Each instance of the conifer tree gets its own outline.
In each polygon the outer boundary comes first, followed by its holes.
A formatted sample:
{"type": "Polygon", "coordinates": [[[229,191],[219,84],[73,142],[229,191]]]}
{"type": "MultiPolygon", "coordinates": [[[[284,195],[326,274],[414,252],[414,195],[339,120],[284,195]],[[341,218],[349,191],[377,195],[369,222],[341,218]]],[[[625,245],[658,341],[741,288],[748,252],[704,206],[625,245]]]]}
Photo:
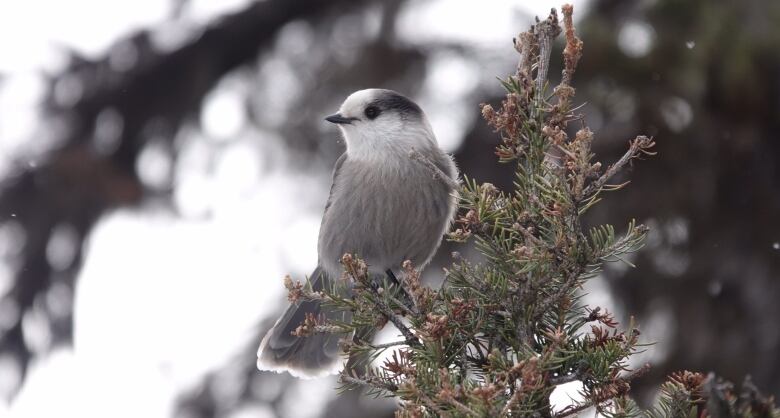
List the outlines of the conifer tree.
{"type": "MultiPolygon", "coordinates": [[[[514,189],[505,191],[464,176],[460,191],[460,211],[449,239],[460,242],[472,241],[485,260],[475,264],[454,254],[454,263],[446,270],[444,283],[439,290],[422,285],[419,272],[408,261],[403,264],[401,277],[388,276],[382,283],[369,275],[367,265],[354,253],[341,258],[346,273],[328,289],[315,293],[309,284],[285,280],[291,301],[317,300],[349,313],[349,323],[309,316],[295,332],[301,336],[324,332],[350,336],[342,340],[345,353],[353,359],[340,377],[344,388],[365,387],[369,395],[397,397],[400,401],[399,416],[457,416],[568,417],[595,406],[603,416],[618,417],[780,417],[771,398],[763,398],[747,379],[739,393],[730,384],[700,373],[682,372],[670,375],[654,408],[642,411],[629,396],[630,382],[649,368],[628,369],[628,359],[644,347],[636,323],[621,326],[606,307],[585,306],[580,296],[583,283],[597,275],[605,262],[627,262],[623,256],[639,249],[648,229],[632,220],[620,235],[611,224],[585,230],[580,218],[606,194],[627,185],[611,183],[614,176],[632,161],[653,155],[654,140],[643,135],[630,140],[624,156],[604,169],[591,150],[595,135],[585,124],[581,108],[573,104],[575,91],[571,84],[584,44],[575,36],[571,5],[562,6],[563,29],[555,10],[513,41],[520,58],[516,73],[500,81],[507,93],[498,109],[483,103],[482,117],[502,138],[495,152],[500,163],[515,165],[514,189]],[[574,381],[582,381],[582,400],[554,412],[548,399],[557,386],[574,381]],[[564,31],[565,42],[561,82],[551,87],[547,80],[553,42],[564,31]],[[354,331],[368,327],[381,328],[390,322],[401,335],[395,342],[378,345],[354,331]],[[385,352],[387,358],[380,366],[370,363],[385,352]]],[[[428,167],[443,182],[448,178],[411,149],[409,157],[428,167]]]]}

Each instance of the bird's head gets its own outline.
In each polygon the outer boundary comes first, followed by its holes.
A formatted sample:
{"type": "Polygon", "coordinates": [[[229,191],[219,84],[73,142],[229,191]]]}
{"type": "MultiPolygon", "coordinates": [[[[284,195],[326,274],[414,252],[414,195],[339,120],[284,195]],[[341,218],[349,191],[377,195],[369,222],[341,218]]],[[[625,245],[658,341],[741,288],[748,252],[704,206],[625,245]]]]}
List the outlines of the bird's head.
{"type": "Polygon", "coordinates": [[[346,141],[348,155],[353,158],[375,160],[390,157],[389,153],[401,153],[406,156],[412,148],[420,149],[436,146],[436,141],[430,125],[422,110],[417,104],[395,91],[382,89],[367,89],[355,92],[346,99],[336,114],[327,117],[326,120],[338,125],[346,141]]]}

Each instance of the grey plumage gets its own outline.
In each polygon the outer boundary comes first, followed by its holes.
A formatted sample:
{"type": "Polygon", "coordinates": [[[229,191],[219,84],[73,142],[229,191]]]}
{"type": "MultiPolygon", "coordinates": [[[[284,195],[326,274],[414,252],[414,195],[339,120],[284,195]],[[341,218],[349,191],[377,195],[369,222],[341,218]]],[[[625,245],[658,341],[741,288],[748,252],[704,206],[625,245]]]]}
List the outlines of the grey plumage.
{"type": "MultiPolygon", "coordinates": [[[[381,275],[388,270],[397,272],[405,259],[421,269],[430,261],[450,223],[456,207],[455,191],[445,182],[434,177],[430,168],[408,157],[413,148],[450,178],[457,179],[457,170],[451,158],[437,146],[433,132],[423,112],[414,102],[391,90],[370,89],[356,92],[345,101],[338,114],[327,119],[339,124],[347,145],[347,150],[336,163],[330,195],[324,211],[318,242],[319,264],[311,278],[314,286],[323,286],[328,280],[339,277],[343,269],[339,262],[344,253],[355,253],[366,261],[372,274],[381,275]]],[[[292,304],[265,337],[258,352],[258,366],[261,370],[288,371],[301,377],[312,377],[339,371],[338,335],[322,334],[301,338],[289,334],[302,322],[305,312],[332,317],[336,313],[325,311],[316,301],[292,304]]]]}
{"type": "MultiPolygon", "coordinates": [[[[341,269],[339,261],[344,252],[353,251],[366,261],[372,271],[380,273],[388,269],[397,269],[404,260],[411,260],[415,266],[423,266],[429,261],[439,244],[447,217],[451,213],[450,190],[444,182],[434,180],[430,171],[422,164],[411,162],[397,166],[381,166],[369,161],[352,160],[345,154],[335,175],[328,207],[323,217],[318,248],[321,266],[330,274],[337,274],[341,269]]],[[[434,150],[421,151],[446,173],[452,164],[447,156],[434,150]]]]}

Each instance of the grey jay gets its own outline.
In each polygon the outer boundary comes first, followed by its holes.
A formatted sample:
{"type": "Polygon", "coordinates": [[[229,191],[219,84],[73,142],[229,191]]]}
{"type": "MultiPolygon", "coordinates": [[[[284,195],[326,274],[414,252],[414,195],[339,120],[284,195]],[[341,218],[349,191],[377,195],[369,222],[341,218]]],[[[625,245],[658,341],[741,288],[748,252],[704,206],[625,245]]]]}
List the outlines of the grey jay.
{"type": "MultiPolygon", "coordinates": [[[[423,268],[432,258],[448,228],[457,206],[454,184],[458,176],[456,167],[451,157],[439,148],[430,124],[419,106],[399,93],[382,89],[368,89],[355,92],[346,99],[336,114],[325,119],[338,126],[346,142],[346,151],[335,163],[330,194],[325,207],[318,239],[318,265],[310,277],[313,288],[318,291],[344,272],[339,260],[346,253],[356,254],[367,263],[372,277],[399,271],[403,262],[408,259],[418,268],[423,268]],[[410,158],[412,149],[422,156],[429,164],[410,158]],[[441,174],[452,180],[442,182],[441,174]],[[432,169],[431,162],[439,171],[432,169]]],[[[257,366],[260,370],[287,371],[298,377],[317,377],[338,372],[343,365],[339,355],[338,335],[322,333],[306,337],[293,336],[293,332],[303,321],[307,312],[319,317],[334,317],[335,313],[313,301],[301,301],[291,304],[262,340],[258,352],[257,366]]]]}

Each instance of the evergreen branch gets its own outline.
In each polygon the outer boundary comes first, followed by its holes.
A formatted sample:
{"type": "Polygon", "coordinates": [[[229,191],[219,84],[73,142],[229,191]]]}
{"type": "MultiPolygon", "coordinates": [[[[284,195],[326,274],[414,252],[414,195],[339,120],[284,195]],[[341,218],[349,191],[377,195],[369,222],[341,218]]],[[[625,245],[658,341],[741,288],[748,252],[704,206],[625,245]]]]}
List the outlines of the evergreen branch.
{"type": "Polygon", "coordinates": [[[538,247],[543,249],[548,247],[542,240],[535,236],[533,234],[529,229],[518,224],[515,229],[519,231],[527,241],[532,243],[538,247]]]}
{"type": "Polygon", "coordinates": [[[536,305],[534,318],[538,318],[546,312],[552,309],[553,306],[559,302],[574,289],[578,282],[578,278],[585,272],[586,266],[584,265],[577,265],[573,271],[565,276],[565,281],[557,291],[547,297],[540,303],[536,305]]]}
{"type": "Polygon", "coordinates": [[[410,346],[417,347],[420,345],[419,341],[411,330],[403,321],[386,303],[383,296],[384,291],[380,289],[378,284],[368,275],[368,267],[362,260],[357,259],[348,253],[342,256],[341,262],[344,267],[347,274],[371,294],[371,301],[377,310],[401,332],[410,346]]]}
{"type": "MultiPolygon", "coordinates": [[[[402,292],[406,299],[405,301],[401,301],[394,297],[390,299],[407,312],[407,314],[418,315],[419,313],[419,308],[415,297],[412,291],[409,287],[407,283],[398,279],[393,272],[392,269],[387,269],[385,272],[387,276],[402,292]]],[[[405,261],[403,265],[407,264],[405,261]]]]}
{"type": "Polygon", "coordinates": [[[416,315],[419,313],[405,303],[394,296],[387,296],[388,299],[392,302],[401,310],[406,314],[409,315],[416,315]]]}
{"type": "MultiPolygon", "coordinates": [[[[570,84],[584,47],[574,32],[571,5],[562,7],[566,40],[562,81],[550,94],[545,92],[553,41],[561,32],[556,12],[519,35],[513,43],[520,56],[516,73],[500,82],[507,91],[499,109],[482,104],[483,119],[500,134],[501,142],[495,149],[499,162],[515,161],[514,189],[506,192],[464,176],[463,186],[413,148],[408,155],[459,195],[458,229],[448,235],[452,241],[464,242],[473,235],[476,249],[484,258],[476,265],[460,258],[446,271],[445,282],[437,292],[422,285],[410,261],[403,262],[404,280],[397,280],[391,270],[385,273],[395,284],[374,280],[365,263],[346,254],[342,261],[349,277],[355,280],[352,299],[344,299],[335,292],[314,293],[309,287],[286,281],[292,299],[322,299],[352,312],[352,328],[392,322],[404,339],[377,345],[355,338],[348,352],[374,359],[386,349],[399,346],[378,370],[368,368],[363,377],[344,373],[343,382],[368,387],[369,394],[388,393],[403,400],[400,416],[488,416],[569,417],[592,407],[607,417],[638,417],[701,416],[705,407],[735,416],[778,416],[771,399],[761,397],[748,382],[739,396],[729,386],[695,373],[674,374],[662,387],[657,407],[643,412],[627,394],[632,380],[647,371],[648,365],[629,373],[628,360],[642,345],[632,319],[624,332],[607,310],[585,308],[580,302],[579,287],[598,273],[601,265],[640,249],[648,228],[631,222],[626,233],[617,237],[611,224],[592,228],[587,237],[581,223],[581,215],[600,200],[600,193],[619,189],[627,184],[607,184],[635,158],[652,154],[653,139],[640,135],[631,141],[627,153],[603,172],[592,151],[593,133],[585,126],[569,139],[566,124],[583,118],[571,101],[575,91],[570,84]],[[584,399],[553,414],[548,398],[556,385],[582,380],[584,399]]],[[[310,316],[301,332],[338,331],[310,316]]]]}
{"type": "Polygon", "coordinates": [[[420,343],[418,339],[408,326],[403,321],[401,317],[396,314],[393,310],[388,307],[386,303],[382,300],[381,295],[378,289],[378,285],[372,281],[369,281],[370,288],[376,297],[375,302],[377,310],[400,331],[404,337],[407,344],[412,347],[419,347],[420,343]]]}
{"type": "Polygon", "coordinates": [[[636,378],[646,374],[650,369],[650,365],[646,364],[641,367],[624,376],[616,378],[610,385],[617,390],[606,390],[593,398],[579,404],[569,406],[563,410],[553,415],[553,418],[562,418],[574,415],[587,409],[592,407],[596,407],[615,398],[623,395],[630,388],[629,383],[636,378]]]}
{"type": "Polygon", "coordinates": [[[656,144],[652,139],[645,136],[637,136],[630,144],[629,148],[626,152],[616,163],[612,165],[596,180],[586,187],[582,195],[586,198],[601,191],[605,184],[627,164],[633,159],[642,154],[655,155],[648,150],[656,144]]]}

